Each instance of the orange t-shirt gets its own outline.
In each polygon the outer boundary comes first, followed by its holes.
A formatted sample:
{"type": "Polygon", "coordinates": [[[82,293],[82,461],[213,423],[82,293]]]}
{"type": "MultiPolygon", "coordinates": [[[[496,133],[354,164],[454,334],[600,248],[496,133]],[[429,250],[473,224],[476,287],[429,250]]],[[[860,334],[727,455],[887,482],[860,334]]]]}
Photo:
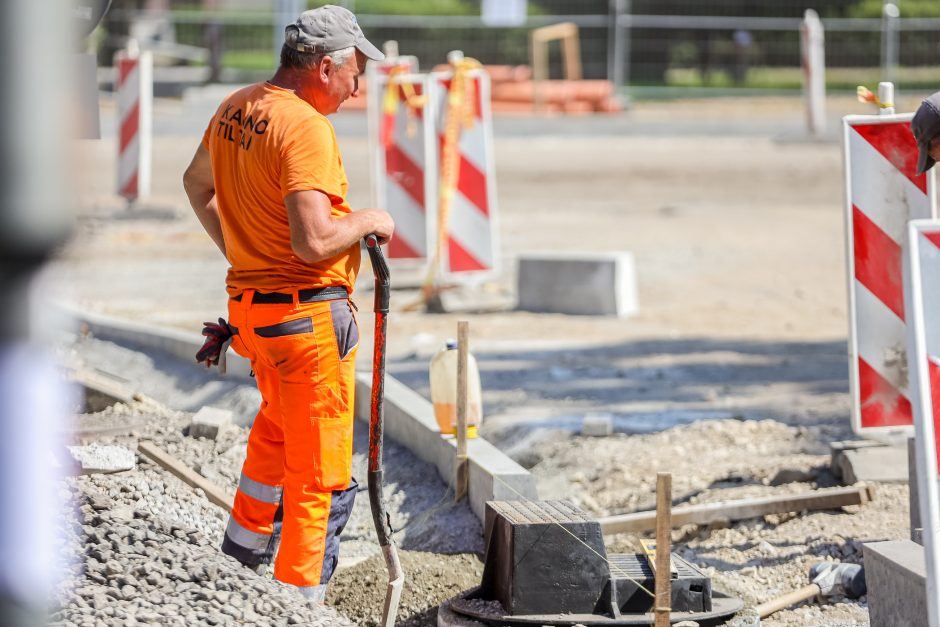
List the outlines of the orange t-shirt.
{"type": "Polygon", "coordinates": [[[352,290],[360,262],[359,243],[331,258],[307,264],[293,253],[284,196],[294,191],[317,190],[329,196],[334,218],[348,214],[352,211],[346,200],[348,184],[332,124],[325,117],[291,91],[260,82],[237,91],[222,102],[204,134],[203,144],[210,153],[215,190],[228,261],[227,290],[231,296],[248,289],[270,292],[340,285],[352,290]]]}

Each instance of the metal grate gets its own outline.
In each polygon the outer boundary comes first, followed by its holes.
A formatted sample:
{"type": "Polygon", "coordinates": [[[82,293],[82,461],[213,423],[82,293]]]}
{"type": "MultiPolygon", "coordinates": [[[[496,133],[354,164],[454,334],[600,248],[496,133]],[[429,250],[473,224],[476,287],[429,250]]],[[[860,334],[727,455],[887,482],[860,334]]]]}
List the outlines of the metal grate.
{"type": "Polygon", "coordinates": [[[567,501],[558,500],[554,501],[497,501],[489,503],[497,515],[501,515],[512,524],[559,524],[595,522],[582,511],[567,501]]]}

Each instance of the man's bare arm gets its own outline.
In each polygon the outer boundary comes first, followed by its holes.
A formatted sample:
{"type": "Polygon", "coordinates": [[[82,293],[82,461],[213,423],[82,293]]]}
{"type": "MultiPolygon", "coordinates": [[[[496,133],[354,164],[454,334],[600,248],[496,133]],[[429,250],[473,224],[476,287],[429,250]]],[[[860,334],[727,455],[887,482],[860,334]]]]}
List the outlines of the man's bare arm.
{"type": "Polygon", "coordinates": [[[183,184],[190,203],[197,217],[205,230],[224,255],[226,254],[226,249],[219,218],[209,152],[200,144],[190,164],[184,174],[183,184]]]}
{"type": "Polygon", "coordinates": [[[291,243],[294,253],[302,260],[308,263],[312,263],[329,258],[345,250],[370,233],[377,234],[382,244],[392,238],[394,222],[387,212],[379,209],[363,209],[341,217],[334,217],[331,212],[331,205],[328,195],[316,190],[306,190],[288,194],[285,199],[291,232],[291,243]]]}

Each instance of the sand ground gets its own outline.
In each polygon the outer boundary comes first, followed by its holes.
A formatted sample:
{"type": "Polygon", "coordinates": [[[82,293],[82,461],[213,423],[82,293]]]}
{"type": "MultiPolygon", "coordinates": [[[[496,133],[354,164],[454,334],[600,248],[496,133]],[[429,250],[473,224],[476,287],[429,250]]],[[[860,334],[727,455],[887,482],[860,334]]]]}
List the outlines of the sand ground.
{"type": "MultiPolygon", "coordinates": [[[[850,437],[843,189],[838,120],[842,114],[868,112],[862,105],[842,97],[829,100],[830,130],[821,140],[803,137],[800,100],[773,98],[639,104],[631,111],[611,119],[499,119],[496,125],[495,148],[502,272],[491,281],[454,293],[464,311],[440,315],[403,309],[418,296],[413,289],[395,290],[389,324],[389,372],[427,394],[427,360],[462,319],[470,320],[472,349],[481,361],[485,411],[484,434],[513,455],[526,448],[539,454],[528,462],[546,494],[572,497],[590,511],[603,515],[648,503],[657,470],[673,470],[677,483],[708,491],[710,500],[728,499],[722,480],[731,474],[762,492],[796,488],[763,484],[772,470],[784,467],[813,471],[804,488],[832,482],[822,470],[829,441],[850,437]],[[636,261],[640,311],[628,319],[516,312],[514,261],[522,251],[632,251],[636,261]],[[586,412],[611,412],[617,434],[603,443],[571,440],[586,412]],[[616,463],[650,447],[662,453],[623,468],[616,463]],[[635,476],[628,484],[608,481],[614,467],[635,476]],[[718,450],[695,468],[676,460],[718,450]],[[662,429],[669,429],[663,443],[641,439],[662,429]],[[599,493],[612,497],[593,506],[584,496],[599,493]],[[722,426],[709,432],[702,420],[722,426]]],[[[198,332],[201,322],[224,314],[224,261],[190,213],[179,181],[211,108],[206,95],[157,103],[153,196],[129,208],[113,195],[115,144],[113,136],[76,145],[77,232],[46,273],[43,284],[58,300],[121,317],[198,332]]],[[[715,570],[717,580],[752,603],[801,583],[807,560],[795,556],[859,558],[855,542],[907,536],[906,489],[888,488],[886,502],[870,520],[847,512],[800,524],[764,520],[689,541],[688,556],[715,570]]],[[[336,123],[351,185],[350,199],[354,208],[371,204],[365,116],[341,113],[336,123]]],[[[851,603],[834,615],[782,612],[767,625],[867,625],[865,603],[851,603]]],[[[371,297],[366,283],[358,294],[364,354],[370,354],[371,297]]]]}

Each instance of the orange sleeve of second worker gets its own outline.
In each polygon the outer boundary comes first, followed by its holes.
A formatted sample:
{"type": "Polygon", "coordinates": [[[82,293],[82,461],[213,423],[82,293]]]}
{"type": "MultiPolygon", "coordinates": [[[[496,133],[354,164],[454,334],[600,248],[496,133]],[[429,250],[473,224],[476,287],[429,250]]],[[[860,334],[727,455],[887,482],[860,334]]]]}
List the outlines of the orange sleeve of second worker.
{"type": "Polygon", "coordinates": [[[297,191],[318,190],[328,195],[334,205],[343,200],[342,185],[344,178],[341,160],[333,129],[328,120],[312,116],[298,122],[291,131],[290,138],[281,149],[281,174],[280,179],[281,191],[284,196],[297,191]]]}

